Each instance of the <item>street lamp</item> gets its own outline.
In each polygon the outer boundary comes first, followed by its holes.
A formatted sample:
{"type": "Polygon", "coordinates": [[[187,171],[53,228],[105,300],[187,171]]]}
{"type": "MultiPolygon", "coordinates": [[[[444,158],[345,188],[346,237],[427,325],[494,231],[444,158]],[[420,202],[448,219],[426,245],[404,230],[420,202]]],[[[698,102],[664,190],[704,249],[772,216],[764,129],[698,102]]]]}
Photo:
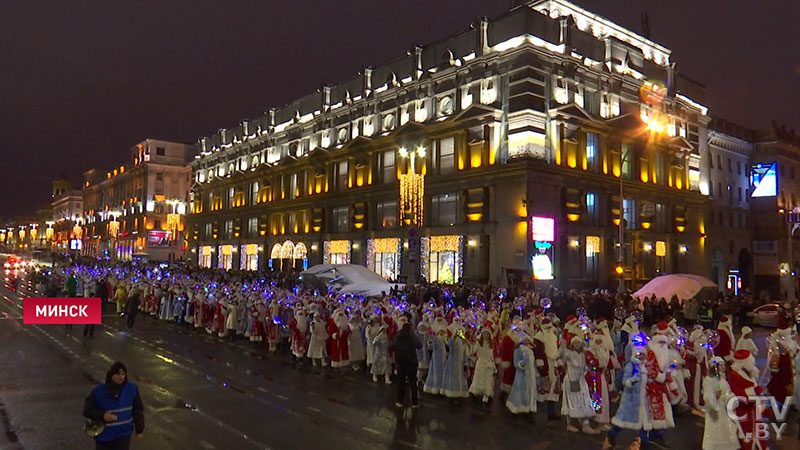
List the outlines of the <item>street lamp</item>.
{"type": "MultiPolygon", "coordinates": [[[[621,154],[620,158],[619,179],[619,220],[618,224],[619,242],[619,247],[617,264],[614,271],[619,275],[618,293],[625,292],[624,265],[624,198],[623,185],[624,172],[623,168],[625,164],[631,162],[630,160],[633,150],[625,153],[620,150],[621,154]]],[[[660,119],[660,115],[657,113],[650,116],[642,115],[640,120],[645,124],[645,128],[650,134],[651,138],[658,138],[666,129],[666,124],[660,119]]]]}

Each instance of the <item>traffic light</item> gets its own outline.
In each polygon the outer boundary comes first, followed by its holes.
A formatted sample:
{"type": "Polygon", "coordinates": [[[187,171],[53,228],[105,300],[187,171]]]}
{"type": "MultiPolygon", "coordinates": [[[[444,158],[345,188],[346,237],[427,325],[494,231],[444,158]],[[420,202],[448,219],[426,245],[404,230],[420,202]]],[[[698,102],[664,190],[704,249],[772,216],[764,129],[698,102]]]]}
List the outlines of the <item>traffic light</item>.
{"type": "Polygon", "coordinates": [[[616,264],[614,267],[614,272],[618,275],[622,275],[624,271],[624,268],[622,264],[616,264]]]}

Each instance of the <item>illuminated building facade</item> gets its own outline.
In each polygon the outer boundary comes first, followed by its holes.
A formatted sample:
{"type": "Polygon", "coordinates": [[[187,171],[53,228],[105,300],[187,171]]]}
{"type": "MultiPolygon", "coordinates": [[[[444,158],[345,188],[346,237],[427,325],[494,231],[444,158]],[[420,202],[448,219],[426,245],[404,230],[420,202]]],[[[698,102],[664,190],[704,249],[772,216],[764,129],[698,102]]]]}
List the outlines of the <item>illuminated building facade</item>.
{"type": "Polygon", "coordinates": [[[708,194],[712,202],[707,213],[707,247],[711,264],[710,277],[718,286],[720,291],[736,294],[741,289],[752,287],[753,277],[752,254],[753,228],[750,212],[751,196],[750,172],[755,148],[755,132],[715,117],[709,127],[708,139],[709,143],[709,156],[707,160],[709,172],[708,194]]]}
{"type": "Polygon", "coordinates": [[[623,220],[624,277],[631,288],[662,272],[708,273],[704,212],[708,206],[708,117],[703,102],[704,88],[674,70],[668,49],[566,1],[548,0],[520,5],[495,20],[479,19],[469,30],[425,47],[413,47],[408,54],[335,85],[200,140],[191,166],[193,181],[188,239],[191,259],[202,266],[232,269],[298,269],[322,262],[363,264],[386,277],[448,282],[499,282],[502,273],[520,273],[553,280],[561,287],[615,286],[619,223],[623,220]]]}
{"type": "Polygon", "coordinates": [[[183,259],[185,219],[188,191],[191,181],[191,169],[187,165],[192,147],[186,144],[150,139],[146,139],[130,149],[129,164],[107,171],[92,169],[84,172],[82,228],[82,255],[127,260],[138,257],[154,260],[178,260],[183,259]]]}

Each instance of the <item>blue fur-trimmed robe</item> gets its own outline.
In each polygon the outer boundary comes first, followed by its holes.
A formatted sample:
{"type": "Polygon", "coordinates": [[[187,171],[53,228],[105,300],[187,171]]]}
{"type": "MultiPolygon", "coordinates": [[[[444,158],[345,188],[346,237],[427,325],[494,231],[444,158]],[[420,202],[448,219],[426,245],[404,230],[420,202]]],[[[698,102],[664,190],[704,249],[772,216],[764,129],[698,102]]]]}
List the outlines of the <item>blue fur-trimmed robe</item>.
{"type": "Polygon", "coordinates": [[[433,348],[428,374],[424,386],[423,391],[432,394],[443,394],[443,380],[447,358],[447,352],[445,338],[436,335],[433,340],[432,348],[433,348]]]}
{"type": "Polygon", "coordinates": [[[457,398],[468,397],[468,385],[464,369],[467,361],[467,351],[465,342],[462,338],[454,336],[449,339],[449,351],[445,367],[442,383],[442,393],[448,397],[457,398]]]}
{"type": "Polygon", "coordinates": [[[515,375],[509,396],[506,402],[506,407],[514,414],[537,412],[537,387],[535,359],[532,349],[526,345],[519,345],[514,352],[514,359],[515,375]]]}
{"type": "Polygon", "coordinates": [[[644,374],[646,370],[645,366],[632,360],[625,365],[623,375],[623,390],[618,410],[612,420],[612,424],[626,429],[639,430],[642,428],[646,419],[647,412],[644,406],[645,402],[645,397],[646,377],[644,374]]]}

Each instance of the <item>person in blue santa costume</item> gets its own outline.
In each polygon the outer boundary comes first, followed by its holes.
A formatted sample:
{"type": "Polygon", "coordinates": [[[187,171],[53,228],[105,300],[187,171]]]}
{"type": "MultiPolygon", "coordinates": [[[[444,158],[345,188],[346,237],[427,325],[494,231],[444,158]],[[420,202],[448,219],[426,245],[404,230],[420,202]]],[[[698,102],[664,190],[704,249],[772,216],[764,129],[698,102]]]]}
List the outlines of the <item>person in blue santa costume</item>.
{"type": "Polygon", "coordinates": [[[527,416],[532,423],[534,420],[534,415],[537,410],[537,396],[538,392],[537,383],[537,373],[536,360],[533,350],[533,341],[531,337],[522,330],[518,330],[518,345],[514,352],[514,361],[515,375],[508,398],[506,402],[506,407],[514,414],[523,414],[527,416]]]}
{"type": "Polygon", "coordinates": [[[606,450],[616,447],[616,437],[622,429],[627,429],[638,431],[637,441],[646,440],[646,433],[644,426],[648,414],[645,407],[646,371],[644,367],[644,357],[646,353],[647,337],[643,334],[634,334],[629,337],[630,343],[627,347],[631,356],[623,368],[622,382],[623,388],[618,409],[611,422],[613,426],[609,431],[601,449],[606,450]]]}
{"type": "Polygon", "coordinates": [[[423,390],[426,393],[437,395],[443,394],[443,381],[447,356],[447,324],[443,317],[438,317],[431,326],[434,334],[432,342],[432,350],[429,368],[423,390]]]}
{"type": "Polygon", "coordinates": [[[458,321],[454,321],[447,329],[448,339],[448,353],[443,377],[442,392],[446,397],[453,399],[464,398],[469,396],[468,391],[469,386],[465,374],[465,367],[468,361],[467,348],[463,326],[458,321]]]}

